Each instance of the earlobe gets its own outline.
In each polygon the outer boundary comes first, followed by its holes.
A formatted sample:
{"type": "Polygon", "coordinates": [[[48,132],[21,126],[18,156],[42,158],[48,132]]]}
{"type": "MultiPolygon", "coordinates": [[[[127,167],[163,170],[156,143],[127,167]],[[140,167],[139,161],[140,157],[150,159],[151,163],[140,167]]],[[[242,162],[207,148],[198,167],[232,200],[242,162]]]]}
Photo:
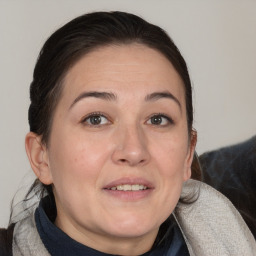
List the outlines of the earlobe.
{"type": "Polygon", "coordinates": [[[197,141],[197,131],[193,129],[191,132],[190,141],[186,163],[184,174],[184,181],[188,180],[191,176],[191,168],[195,152],[195,149],[197,141]]]}
{"type": "Polygon", "coordinates": [[[31,167],[33,170],[35,174],[42,183],[48,185],[52,183],[52,179],[51,172],[49,166],[49,162],[48,153],[45,145],[43,145],[41,141],[41,137],[36,134],[32,132],[29,132],[26,137],[25,140],[25,146],[27,155],[30,162],[31,167]]]}

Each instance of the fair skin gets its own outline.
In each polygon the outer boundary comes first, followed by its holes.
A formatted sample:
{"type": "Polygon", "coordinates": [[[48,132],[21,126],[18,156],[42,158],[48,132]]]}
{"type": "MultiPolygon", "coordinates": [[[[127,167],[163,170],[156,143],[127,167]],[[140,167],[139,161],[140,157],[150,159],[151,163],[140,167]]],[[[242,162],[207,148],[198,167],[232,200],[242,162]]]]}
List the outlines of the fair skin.
{"type": "Polygon", "coordinates": [[[191,165],[197,136],[188,136],[185,99],[183,82],[169,61],[157,51],[138,44],[117,46],[105,46],[82,57],[68,72],[64,80],[63,92],[56,109],[47,146],[41,143],[40,136],[30,132],[26,138],[26,149],[32,167],[35,173],[43,184],[52,184],[57,206],[57,216],[55,224],[76,241],[106,253],[122,255],[141,255],[150,249],[158,232],[159,227],[173,211],[179,199],[183,183],[191,176],[191,165]]]}

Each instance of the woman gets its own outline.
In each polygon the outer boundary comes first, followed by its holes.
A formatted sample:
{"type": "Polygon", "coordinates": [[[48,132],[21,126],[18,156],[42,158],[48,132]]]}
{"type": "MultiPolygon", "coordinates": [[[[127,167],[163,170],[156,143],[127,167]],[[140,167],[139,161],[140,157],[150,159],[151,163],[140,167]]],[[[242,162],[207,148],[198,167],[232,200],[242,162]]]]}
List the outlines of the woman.
{"type": "MultiPolygon", "coordinates": [[[[100,12],[85,15],[77,18],[56,31],[46,42],[38,58],[30,90],[31,102],[29,113],[30,132],[26,137],[26,150],[32,168],[38,178],[32,189],[40,188],[40,183],[47,191],[47,196],[42,198],[38,207],[24,218],[9,226],[8,233],[14,232],[7,241],[12,241],[12,255],[193,255],[252,255],[256,247],[253,237],[240,216],[229,202],[214,190],[196,181],[190,180],[192,164],[196,142],[196,132],[192,129],[193,117],[191,84],[185,61],[174,44],[164,31],[134,15],[120,12],[100,12]]],[[[199,175],[192,169],[192,177],[199,175]]]]}

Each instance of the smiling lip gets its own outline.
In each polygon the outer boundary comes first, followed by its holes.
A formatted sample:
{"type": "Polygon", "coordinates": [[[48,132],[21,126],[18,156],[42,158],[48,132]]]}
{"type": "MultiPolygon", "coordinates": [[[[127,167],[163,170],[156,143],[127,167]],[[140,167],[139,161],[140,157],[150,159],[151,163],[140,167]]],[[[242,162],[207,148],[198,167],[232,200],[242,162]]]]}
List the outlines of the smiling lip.
{"type": "Polygon", "coordinates": [[[109,184],[103,187],[103,191],[108,195],[112,196],[118,199],[126,201],[136,201],[147,197],[151,194],[154,189],[153,184],[148,181],[142,178],[122,178],[109,183],[109,184]],[[129,186],[136,185],[142,185],[144,188],[141,190],[122,190],[114,189],[112,188],[116,188],[121,185],[131,185],[129,186]]]}
{"type": "Polygon", "coordinates": [[[123,178],[116,180],[112,182],[111,182],[105,186],[104,187],[103,189],[111,189],[112,187],[116,187],[120,185],[126,185],[124,184],[131,185],[136,185],[136,184],[145,186],[149,189],[153,189],[153,184],[148,181],[142,178],[123,178]]]}

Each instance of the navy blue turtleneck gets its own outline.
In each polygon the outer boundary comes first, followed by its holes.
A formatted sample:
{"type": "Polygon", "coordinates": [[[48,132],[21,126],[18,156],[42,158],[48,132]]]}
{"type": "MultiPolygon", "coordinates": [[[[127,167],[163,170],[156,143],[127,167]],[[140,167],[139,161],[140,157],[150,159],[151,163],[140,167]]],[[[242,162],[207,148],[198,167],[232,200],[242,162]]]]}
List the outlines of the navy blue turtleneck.
{"type": "MultiPolygon", "coordinates": [[[[107,254],[96,250],[86,246],[74,240],[53,224],[56,216],[56,210],[54,200],[49,200],[49,196],[41,200],[40,204],[35,213],[35,218],[37,229],[44,245],[52,256],[64,256],[68,255],[77,256],[83,256],[87,255],[92,256],[109,256],[112,254],[107,254]]],[[[176,222],[172,219],[169,227],[161,230],[161,227],[160,230],[161,234],[158,235],[158,239],[162,241],[153,246],[151,250],[142,256],[189,256],[188,250],[183,237],[179,228],[176,222]]]]}

